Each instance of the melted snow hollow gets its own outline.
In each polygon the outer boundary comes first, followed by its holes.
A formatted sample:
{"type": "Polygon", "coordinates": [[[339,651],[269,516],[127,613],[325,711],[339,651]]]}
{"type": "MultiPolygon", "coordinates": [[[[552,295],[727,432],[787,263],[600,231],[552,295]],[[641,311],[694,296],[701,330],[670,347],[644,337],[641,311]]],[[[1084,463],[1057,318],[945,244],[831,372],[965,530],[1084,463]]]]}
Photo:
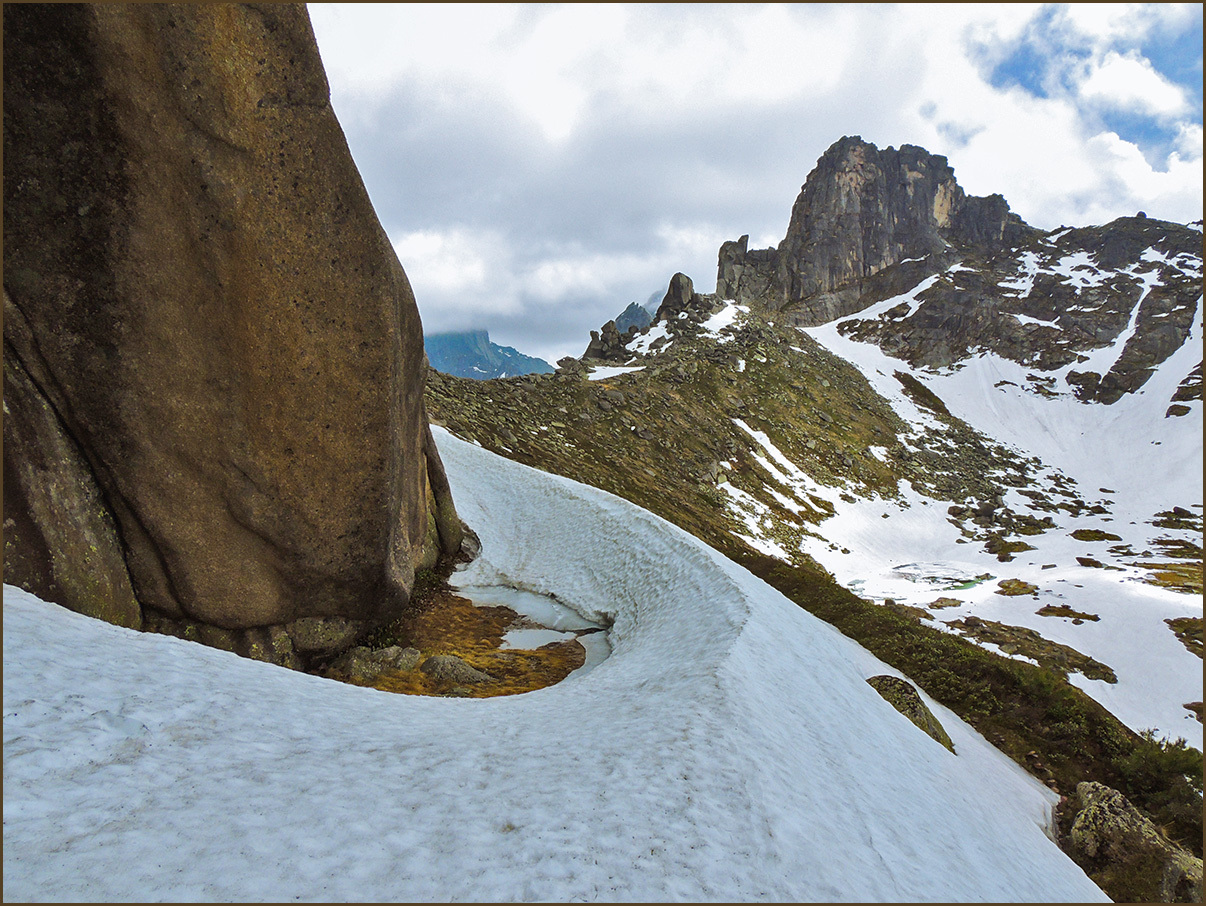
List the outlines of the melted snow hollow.
{"type": "Polygon", "coordinates": [[[754,577],[669,523],[609,494],[502,459],[435,429],[459,511],[481,537],[483,554],[458,577],[464,585],[513,587],[549,596],[591,622],[610,625],[611,655],[588,673],[526,695],[478,700],[411,697],[332,682],[165,636],[137,633],[77,615],[6,586],[4,648],[4,894],[11,900],[586,900],[1105,901],[1104,896],[1043,832],[1055,797],[945,709],[926,699],[953,739],[957,757],[924,734],[873,691],[865,678],[894,671],[754,577]]]}

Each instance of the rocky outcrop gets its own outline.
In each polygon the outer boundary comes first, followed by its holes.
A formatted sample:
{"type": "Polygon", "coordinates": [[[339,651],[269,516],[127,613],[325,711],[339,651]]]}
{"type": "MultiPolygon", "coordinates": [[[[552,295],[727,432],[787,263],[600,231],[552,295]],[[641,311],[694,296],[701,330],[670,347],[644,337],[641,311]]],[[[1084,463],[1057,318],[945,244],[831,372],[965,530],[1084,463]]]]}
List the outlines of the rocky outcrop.
{"type": "Polygon", "coordinates": [[[867,679],[868,683],[889,703],[899,711],[920,729],[951,752],[955,752],[952,741],[941,724],[921,699],[915,688],[908,681],[889,675],[879,675],[867,679]]]}
{"type": "Polygon", "coordinates": [[[328,99],[326,80],[304,7],[293,5],[21,5],[4,8],[5,579],[68,607],[131,625],[144,623],[284,663],[296,660],[290,627],[299,627],[296,648],[312,645],[324,620],[359,629],[390,619],[405,609],[416,569],[459,547],[460,529],[425,420],[422,331],[410,286],[367,197],[328,99]]]}
{"type": "Polygon", "coordinates": [[[792,306],[802,327],[817,324],[858,310],[864,280],[903,260],[939,255],[954,244],[993,248],[1026,228],[999,195],[980,198],[965,195],[945,158],[910,144],[882,150],[856,136],[842,138],[824,153],[806,181],[794,206],[786,236],[776,249],[747,250],[748,236],[723,245],[719,253],[717,295],[776,309],[792,306]]]}
{"type": "Polygon", "coordinates": [[[695,293],[692,280],[681,272],[673,275],[669,283],[667,291],[656,313],[654,322],[669,321],[675,319],[689,307],[698,294],[695,293]]]}
{"type": "Polygon", "coordinates": [[[601,331],[591,331],[591,340],[583,355],[583,360],[616,361],[626,361],[630,356],[625,344],[637,333],[637,327],[631,326],[624,334],[619,331],[615,320],[611,320],[603,325],[601,331]]]}
{"type": "Polygon", "coordinates": [[[1202,861],[1168,839],[1153,822],[1133,807],[1121,793],[1097,782],[1081,782],[1076,787],[1076,801],[1061,801],[1061,825],[1072,824],[1060,843],[1070,856],[1117,902],[1202,902],[1202,861]]]}

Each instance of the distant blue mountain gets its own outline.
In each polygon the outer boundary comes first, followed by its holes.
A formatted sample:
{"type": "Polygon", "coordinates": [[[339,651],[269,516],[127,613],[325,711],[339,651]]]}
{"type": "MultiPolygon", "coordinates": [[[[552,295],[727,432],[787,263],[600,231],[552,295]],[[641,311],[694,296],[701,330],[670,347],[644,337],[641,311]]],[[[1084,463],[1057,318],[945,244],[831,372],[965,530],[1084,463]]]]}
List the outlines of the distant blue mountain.
{"type": "Polygon", "coordinates": [[[617,331],[622,334],[626,332],[630,326],[634,325],[639,329],[644,329],[652,323],[653,316],[648,310],[636,302],[632,302],[620,315],[615,318],[617,331]]]}
{"type": "Polygon", "coordinates": [[[478,330],[455,333],[444,333],[425,336],[424,343],[429,363],[438,371],[457,376],[483,380],[492,378],[507,377],[533,373],[553,373],[556,369],[542,359],[525,355],[510,347],[503,347],[491,342],[487,330],[478,330]]]}

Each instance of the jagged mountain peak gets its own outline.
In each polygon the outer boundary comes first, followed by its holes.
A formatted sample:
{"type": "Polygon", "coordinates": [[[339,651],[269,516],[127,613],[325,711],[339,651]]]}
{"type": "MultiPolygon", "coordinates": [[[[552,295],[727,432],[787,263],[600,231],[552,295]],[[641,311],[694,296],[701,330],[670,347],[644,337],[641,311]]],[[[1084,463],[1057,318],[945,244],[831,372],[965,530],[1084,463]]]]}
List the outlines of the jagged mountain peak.
{"type": "Polygon", "coordinates": [[[952,249],[969,247],[987,251],[1035,231],[1011,213],[1003,196],[969,197],[958,184],[946,158],[911,144],[881,149],[857,136],[846,136],[834,143],[821,157],[808,176],[795,203],[785,238],[773,249],[749,250],[747,236],[721,246],[716,294],[773,309],[792,307],[799,321],[815,325],[857,311],[864,281],[886,268],[909,259],[941,255],[952,249]]]}

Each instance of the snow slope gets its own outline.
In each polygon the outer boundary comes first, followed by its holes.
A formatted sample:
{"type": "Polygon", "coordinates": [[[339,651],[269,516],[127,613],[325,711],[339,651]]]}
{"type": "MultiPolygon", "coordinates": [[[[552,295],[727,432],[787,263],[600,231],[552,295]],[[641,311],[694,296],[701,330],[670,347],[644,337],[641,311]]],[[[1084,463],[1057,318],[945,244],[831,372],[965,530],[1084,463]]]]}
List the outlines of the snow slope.
{"type": "Polygon", "coordinates": [[[1043,833],[1053,796],[943,708],[929,701],[955,743],[957,757],[918,730],[863,682],[888,667],[686,533],[617,497],[506,461],[436,431],[460,513],[481,536],[483,555],[458,579],[474,586],[502,584],[553,595],[588,619],[611,624],[612,654],[591,672],[527,695],[481,700],[406,697],[299,674],[165,636],[141,634],[78,616],[6,586],[4,634],[4,893],[8,900],[585,900],[1104,901],[1103,895],[1043,833]]]}
{"type": "MultiPolygon", "coordinates": [[[[935,421],[904,394],[893,373],[907,371],[933,391],[955,415],[994,440],[1042,460],[1048,476],[1056,470],[1076,482],[1084,498],[1106,505],[1108,515],[1055,515],[1056,529],[1023,539],[1036,547],[1003,564],[978,545],[963,543],[958,529],[947,521],[946,503],[928,500],[904,486],[901,500],[833,501],[837,514],[820,527],[825,540],[812,540],[803,547],[847,586],[869,598],[925,606],[941,595],[961,599],[963,606],[941,610],[941,622],[973,616],[1029,628],[1100,661],[1116,671],[1117,684],[1070,674],[1070,679],[1134,730],[1154,729],[1167,738],[1183,737],[1200,750],[1204,729],[1183,704],[1203,700],[1202,661],[1183,647],[1164,621],[1203,615],[1203,599],[1145,584],[1146,570],[1129,566],[1106,571],[1079,565],[1078,555],[1113,562],[1107,554],[1111,543],[1129,544],[1141,552],[1161,536],[1196,538],[1192,533],[1164,530],[1150,524],[1156,513],[1178,506],[1202,508],[1202,403],[1190,400],[1186,416],[1164,417],[1178,383],[1201,361],[1203,335],[1201,298],[1188,340],[1158,367],[1142,388],[1109,405],[1078,402],[1063,379],[1072,367],[1108,369],[1124,347],[1128,332],[1095,354],[1091,361],[1043,373],[1057,392],[1035,393],[1031,369],[986,351],[941,371],[917,370],[871,343],[859,342],[839,332],[841,321],[875,317],[903,301],[912,303],[923,285],[847,318],[804,331],[826,347],[856,365],[903,418],[921,432],[935,421]],[[993,579],[971,589],[953,591],[907,577],[900,567],[919,562],[932,565],[931,573],[962,571],[970,577],[990,572],[993,579]],[[1037,598],[996,595],[996,580],[1015,577],[1039,586],[1037,598]],[[1044,605],[1064,605],[1101,617],[1081,624],[1036,613],[1044,605]],[[1121,542],[1080,543],[1069,536],[1078,529],[1106,530],[1121,537],[1121,542]]],[[[1019,513],[1030,507],[1027,498],[1011,491],[1005,502],[1019,513]]]]}

